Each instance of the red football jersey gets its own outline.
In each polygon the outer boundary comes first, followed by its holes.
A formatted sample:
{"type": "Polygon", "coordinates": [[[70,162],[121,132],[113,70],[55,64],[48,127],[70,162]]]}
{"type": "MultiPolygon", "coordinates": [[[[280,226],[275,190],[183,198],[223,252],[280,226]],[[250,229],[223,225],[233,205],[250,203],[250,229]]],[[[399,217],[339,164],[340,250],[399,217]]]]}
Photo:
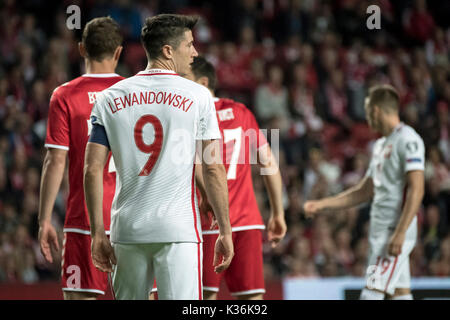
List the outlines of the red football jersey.
{"type": "MultiPolygon", "coordinates": [[[[90,227],[88,214],[84,196],[83,181],[83,174],[85,151],[91,129],[90,116],[97,92],[104,90],[124,78],[116,74],[86,74],[56,88],[53,93],[50,102],[46,140],[44,145],[48,148],[57,148],[68,150],[69,166],[69,190],[64,227],[64,231],[90,234],[90,227]]],[[[103,215],[105,230],[109,232],[111,206],[115,191],[116,176],[114,164],[110,155],[104,170],[103,215]]]]}
{"type": "MultiPolygon", "coordinates": [[[[266,138],[260,129],[252,112],[244,105],[229,99],[215,99],[215,104],[217,117],[221,134],[221,142],[223,146],[222,153],[222,158],[224,162],[227,175],[229,198],[229,212],[232,229],[234,231],[253,229],[264,229],[265,227],[258,206],[254,192],[251,171],[251,165],[257,163],[257,150],[261,147],[267,144],[266,138]]],[[[202,226],[203,234],[216,233],[219,230],[210,230],[211,220],[207,220],[202,214],[202,226]]]]}

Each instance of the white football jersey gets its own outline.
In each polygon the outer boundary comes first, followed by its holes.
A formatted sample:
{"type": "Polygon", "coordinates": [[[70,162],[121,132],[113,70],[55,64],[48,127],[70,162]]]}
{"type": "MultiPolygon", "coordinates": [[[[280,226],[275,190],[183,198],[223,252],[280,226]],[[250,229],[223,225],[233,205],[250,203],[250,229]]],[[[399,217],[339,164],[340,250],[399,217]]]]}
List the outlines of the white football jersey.
{"type": "Polygon", "coordinates": [[[152,69],[139,72],[134,76],[119,82],[98,94],[91,116],[93,123],[104,126],[117,170],[117,178],[116,191],[111,210],[111,241],[119,243],[192,242],[201,242],[201,226],[195,191],[194,166],[196,140],[221,139],[213,99],[210,92],[205,87],[184,78],[169,70],[152,69]]]}
{"type": "Polygon", "coordinates": [[[406,192],[405,186],[406,180],[406,172],[416,170],[424,170],[424,165],[425,149],[423,141],[413,128],[401,122],[389,136],[380,138],[375,142],[369,167],[366,175],[372,178],[374,186],[374,196],[371,208],[371,223],[376,223],[381,225],[394,227],[400,217],[406,192]]]}

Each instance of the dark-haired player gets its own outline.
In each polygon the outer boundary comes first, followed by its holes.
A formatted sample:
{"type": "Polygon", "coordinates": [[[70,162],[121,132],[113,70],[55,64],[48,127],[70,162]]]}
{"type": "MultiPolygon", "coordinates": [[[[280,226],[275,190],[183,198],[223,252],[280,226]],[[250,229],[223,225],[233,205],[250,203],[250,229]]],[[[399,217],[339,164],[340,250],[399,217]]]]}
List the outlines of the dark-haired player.
{"type": "Polygon", "coordinates": [[[215,271],[220,272],[228,268],[233,256],[233,244],[231,240],[231,228],[228,213],[228,194],[226,184],[226,173],[219,154],[214,151],[220,137],[212,96],[206,88],[182,77],[190,71],[190,65],[197,54],[193,42],[192,29],[198,19],[188,16],[164,14],[147,19],[142,31],[141,39],[149,61],[147,69],[105,90],[98,96],[91,115],[93,130],[86,150],[85,173],[85,194],[91,225],[93,263],[101,270],[111,272],[115,296],[119,299],[147,299],[155,277],[158,284],[158,299],[202,299],[201,263],[202,259],[202,242],[200,220],[195,192],[194,165],[197,144],[202,144],[207,157],[203,157],[204,178],[209,199],[216,215],[220,231],[215,247],[215,271]],[[102,169],[106,161],[110,149],[117,168],[117,188],[111,211],[111,243],[104,233],[101,211],[102,169]]]}
{"type": "MultiPolygon", "coordinates": [[[[205,299],[216,299],[222,278],[224,278],[231,294],[239,299],[254,300],[262,299],[265,292],[264,278],[263,274],[262,231],[265,226],[258,207],[253,188],[251,172],[251,164],[259,164],[268,194],[271,207],[271,214],[268,224],[268,239],[275,246],[284,236],[286,232],[286,226],[282,201],[282,180],[276,160],[251,111],[244,105],[233,100],[214,97],[219,127],[222,138],[222,156],[227,172],[227,179],[229,198],[230,218],[233,234],[233,240],[235,251],[235,255],[229,268],[222,274],[215,273],[212,267],[214,244],[220,231],[216,229],[210,230],[212,216],[202,215],[202,224],[204,243],[203,278],[205,299]]],[[[207,87],[214,94],[216,79],[214,67],[205,59],[197,56],[191,66],[192,72],[188,78],[207,87]]],[[[207,197],[202,188],[202,202],[207,197]]],[[[195,172],[201,173],[201,169],[195,172]]]]}
{"type": "MultiPolygon", "coordinates": [[[[85,62],[86,74],[56,88],[51,96],[45,145],[47,151],[42,170],[39,211],[39,240],[42,254],[48,262],[53,262],[52,249],[59,249],[57,234],[51,223],[51,218],[54,204],[64,173],[67,155],[69,162],[69,183],[70,189],[64,226],[64,234],[62,258],[62,287],[65,299],[94,299],[100,294],[104,294],[107,287],[107,274],[96,269],[91,260],[91,248],[90,226],[84,198],[83,183],[83,170],[85,149],[91,129],[90,113],[98,93],[123,79],[115,71],[122,49],[122,37],[118,24],[109,17],[94,18],[85,26],[79,46],[79,51],[85,62]]],[[[102,213],[105,226],[105,232],[109,235],[110,211],[115,189],[114,161],[108,156],[108,162],[103,171],[104,179],[104,188],[102,213]]]]}

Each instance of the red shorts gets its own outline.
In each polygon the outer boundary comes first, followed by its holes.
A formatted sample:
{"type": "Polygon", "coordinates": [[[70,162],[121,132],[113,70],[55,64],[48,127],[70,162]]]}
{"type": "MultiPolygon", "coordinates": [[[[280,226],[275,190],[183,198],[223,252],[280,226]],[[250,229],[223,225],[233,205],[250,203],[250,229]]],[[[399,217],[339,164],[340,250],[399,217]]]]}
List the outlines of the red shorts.
{"type": "Polygon", "coordinates": [[[91,239],[90,235],[71,232],[64,232],[64,236],[62,256],[62,287],[63,291],[90,292],[92,293],[105,294],[108,286],[108,273],[102,272],[94,267],[91,257],[91,239]]]}
{"type": "Polygon", "coordinates": [[[262,233],[260,229],[253,229],[233,232],[234,256],[229,268],[222,273],[216,274],[213,267],[214,249],[218,234],[203,234],[203,290],[217,292],[218,293],[222,277],[224,277],[228,288],[232,296],[260,293],[265,293],[263,270],[262,233]]]}

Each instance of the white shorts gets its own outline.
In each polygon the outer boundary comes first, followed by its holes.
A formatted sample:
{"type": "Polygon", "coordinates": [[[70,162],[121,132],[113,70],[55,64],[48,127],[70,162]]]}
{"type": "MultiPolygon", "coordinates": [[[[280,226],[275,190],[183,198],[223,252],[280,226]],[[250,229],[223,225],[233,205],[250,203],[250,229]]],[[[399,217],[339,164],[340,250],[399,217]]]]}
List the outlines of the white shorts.
{"type": "Polygon", "coordinates": [[[155,277],[158,284],[158,300],[198,300],[202,299],[202,243],[190,243],[185,242],[181,243],[126,244],[120,243],[112,243],[117,260],[117,265],[113,267],[112,282],[115,298],[121,300],[147,300],[153,286],[154,279],[155,277]]]}
{"type": "Polygon", "coordinates": [[[370,223],[369,238],[369,250],[368,267],[366,273],[366,287],[369,289],[375,289],[386,293],[390,295],[394,294],[396,288],[410,288],[410,275],[409,256],[416,243],[417,233],[417,218],[413,219],[406,233],[404,242],[402,248],[401,254],[396,257],[388,255],[387,251],[390,238],[394,232],[394,228],[383,227],[375,224],[370,223]]]}

